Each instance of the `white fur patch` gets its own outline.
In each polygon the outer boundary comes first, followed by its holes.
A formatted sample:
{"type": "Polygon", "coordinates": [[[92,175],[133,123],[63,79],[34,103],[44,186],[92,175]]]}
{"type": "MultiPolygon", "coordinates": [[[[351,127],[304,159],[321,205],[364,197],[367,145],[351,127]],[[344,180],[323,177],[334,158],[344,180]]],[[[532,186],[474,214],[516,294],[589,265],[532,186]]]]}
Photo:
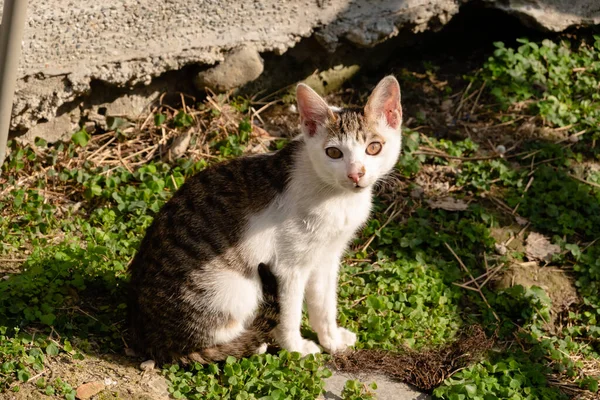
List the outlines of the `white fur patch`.
{"type": "Polygon", "coordinates": [[[256,349],[255,354],[262,354],[266,353],[268,349],[268,345],[267,343],[263,343],[256,349]]]}
{"type": "Polygon", "coordinates": [[[221,312],[228,316],[232,322],[227,326],[216,331],[216,340],[220,343],[228,341],[236,337],[243,331],[245,324],[252,319],[262,298],[261,283],[258,276],[254,279],[249,279],[243,276],[239,273],[231,270],[213,270],[204,272],[195,277],[195,284],[206,291],[209,302],[207,306],[214,311],[221,312]]]}
{"type": "Polygon", "coordinates": [[[231,324],[225,327],[217,329],[214,334],[214,343],[216,344],[227,343],[236,338],[240,336],[245,329],[243,325],[236,321],[233,321],[231,324]]]}

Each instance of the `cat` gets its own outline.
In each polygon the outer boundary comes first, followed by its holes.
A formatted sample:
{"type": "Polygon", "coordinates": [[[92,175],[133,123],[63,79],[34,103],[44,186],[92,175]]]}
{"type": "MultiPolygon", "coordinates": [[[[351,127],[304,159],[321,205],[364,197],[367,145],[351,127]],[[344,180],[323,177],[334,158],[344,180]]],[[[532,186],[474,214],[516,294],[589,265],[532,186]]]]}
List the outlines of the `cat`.
{"type": "Polygon", "coordinates": [[[322,351],[315,342],[302,338],[300,331],[303,301],[306,301],[310,325],[317,333],[319,344],[329,353],[342,351],[356,344],[356,334],[337,325],[337,285],[340,260],[354,234],[368,219],[371,210],[373,185],[393,169],[400,153],[402,113],[399,84],[392,75],[379,81],[362,110],[331,107],[307,85],[298,84],[296,92],[301,134],[277,152],[238,158],[206,169],[188,179],[159,212],[149,228],[130,267],[129,327],[135,351],[151,357],[158,362],[189,361],[210,362],[223,360],[228,356],[243,357],[266,351],[266,343],[272,339],[284,349],[306,355],[322,351]]]}

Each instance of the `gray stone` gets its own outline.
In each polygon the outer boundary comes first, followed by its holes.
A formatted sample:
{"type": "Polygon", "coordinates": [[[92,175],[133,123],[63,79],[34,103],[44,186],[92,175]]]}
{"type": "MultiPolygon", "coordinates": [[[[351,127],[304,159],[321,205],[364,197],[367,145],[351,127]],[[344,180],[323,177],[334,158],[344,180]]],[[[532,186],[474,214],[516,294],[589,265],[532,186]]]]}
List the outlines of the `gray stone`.
{"type": "Polygon", "coordinates": [[[230,52],[223,61],[216,66],[199,73],[196,80],[196,85],[199,89],[203,89],[207,88],[218,93],[227,91],[241,86],[254,80],[260,76],[264,69],[263,61],[256,49],[251,47],[243,47],[230,52]]]}
{"type": "Polygon", "coordinates": [[[347,380],[357,380],[368,385],[374,382],[377,384],[377,389],[374,391],[378,400],[427,400],[431,398],[428,395],[418,391],[403,383],[390,380],[387,376],[364,374],[356,375],[336,372],[329,378],[325,382],[325,388],[326,392],[321,399],[334,400],[342,400],[341,394],[347,380]]]}
{"type": "Polygon", "coordinates": [[[146,93],[127,94],[114,100],[115,101],[100,104],[96,108],[97,110],[104,109],[103,112],[104,116],[122,117],[133,121],[139,118],[149,105],[156,101],[160,96],[161,93],[157,91],[146,91],[146,93]]]}
{"type": "Polygon", "coordinates": [[[142,381],[140,383],[142,387],[146,389],[147,393],[146,399],[151,400],[167,400],[171,398],[168,391],[169,386],[167,380],[162,376],[156,374],[148,375],[148,378],[142,378],[142,381]]]}
{"type": "Polygon", "coordinates": [[[140,369],[144,371],[150,371],[154,369],[155,367],[155,361],[150,359],[145,361],[140,364],[140,369]]]}
{"type": "Polygon", "coordinates": [[[32,143],[38,137],[43,139],[50,143],[56,142],[61,140],[66,141],[70,140],[72,134],[79,129],[80,112],[78,108],[69,113],[66,113],[47,122],[41,123],[34,126],[30,129],[21,137],[18,139],[32,143]]]}
{"type": "Polygon", "coordinates": [[[520,17],[522,21],[531,26],[538,27],[557,32],[562,31],[573,26],[588,26],[600,24],[600,3],[596,0],[485,0],[493,6],[520,17]]]}
{"type": "Polygon", "coordinates": [[[164,82],[157,84],[153,84],[139,88],[135,91],[129,91],[117,96],[116,98],[110,87],[103,87],[97,88],[92,97],[85,102],[83,106],[84,110],[84,116],[96,126],[105,129],[110,129],[110,117],[117,117],[125,120],[134,122],[147,113],[149,108],[158,101],[162,93],[167,90],[164,82]]]}

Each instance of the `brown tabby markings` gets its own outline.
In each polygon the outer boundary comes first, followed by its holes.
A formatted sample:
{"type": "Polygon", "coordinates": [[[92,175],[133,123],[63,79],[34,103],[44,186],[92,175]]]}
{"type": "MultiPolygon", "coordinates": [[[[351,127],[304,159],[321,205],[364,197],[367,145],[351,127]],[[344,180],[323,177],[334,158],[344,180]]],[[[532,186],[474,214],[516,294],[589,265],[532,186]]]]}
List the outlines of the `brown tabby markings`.
{"type": "Polygon", "coordinates": [[[346,108],[335,112],[333,116],[337,117],[331,119],[327,128],[329,138],[340,140],[349,137],[353,138],[359,143],[378,141],[385,145],[385,140],[378,135],[372,127],[368,125],[364,115],[364,110],[361,108],[346,108]]]}

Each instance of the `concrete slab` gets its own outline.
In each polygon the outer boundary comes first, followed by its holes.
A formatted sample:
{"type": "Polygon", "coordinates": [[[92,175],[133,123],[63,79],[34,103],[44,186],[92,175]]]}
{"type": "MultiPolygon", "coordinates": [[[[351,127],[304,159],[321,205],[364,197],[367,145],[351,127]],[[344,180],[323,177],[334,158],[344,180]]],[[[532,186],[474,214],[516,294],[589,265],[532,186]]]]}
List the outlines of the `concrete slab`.
{"type": "Polygon", "coordinates": [[[342,400],[341,394],[347,380],[359,380],[367,385],[375,381],[378,387],[375,391],[377,400],[428,400],[432,397],[424,393],[418,391],[403,383],[394,381],[382,375],[362,374],[358,375],[336,372],[325,382],[326,393],[321,399],[332,400],[342,400]]]}
{"type": "MultiPolygon", "coordinates": [[[[335,49],[341,40],[362,47],[369,47],[395,36],[402,30],[408,33],[442,28],[466,1],[450,0],[196,0],[37,0],[31,3],[23,45],[23,53],[11,128],[22,131],[79,106],[79,101],[90,94],[92,82],[98,81],[119,87],[129,88],[139,84],[149,84],[152,79],[168,71],[180,69],[189,64],[211,65],[222,61],[229,51],[240,46],[252,46],[259,52],[283,53],[303,38],[313,35],[328,49],[335,49]]],[[[600,9],[597,0],[486,0],[487,4],[524,16],[547,29],[560,30],[572,25],[600,23],[600,9]]]]}
{"type": "Polygon", "coordinates": [[[399,32],[395,24],[409,24],[417,30],[426,30],[431,19],[448,21],[458,10],[458,3],[453,0],[380,0],[372,2],[349,0],[299,0],[291,1],[269,0],[172,0],[166,1],[144,0],[38,0],[31,3],[23,45],[23,56],[20,64],[16,103],[13,112],[12,128],[21,130],[30,128],[40,120],[50,120],[67,105],[82,96],[89,94],[92,81],[97,80],[119,87],[131,87],[137,84],[149,84],[151,80],[167,71],[180,69],[189,64],[214,64],[223,60],[228,51],[241,45],[254,47],[260,52],[283,53],[304,37],[310,36],[316,28],[322,30],[321,41],[333,47],[338,39],[351,31],[360,30],[364,35],[358,39],[361,45],[372,45],[399,32]]]}

